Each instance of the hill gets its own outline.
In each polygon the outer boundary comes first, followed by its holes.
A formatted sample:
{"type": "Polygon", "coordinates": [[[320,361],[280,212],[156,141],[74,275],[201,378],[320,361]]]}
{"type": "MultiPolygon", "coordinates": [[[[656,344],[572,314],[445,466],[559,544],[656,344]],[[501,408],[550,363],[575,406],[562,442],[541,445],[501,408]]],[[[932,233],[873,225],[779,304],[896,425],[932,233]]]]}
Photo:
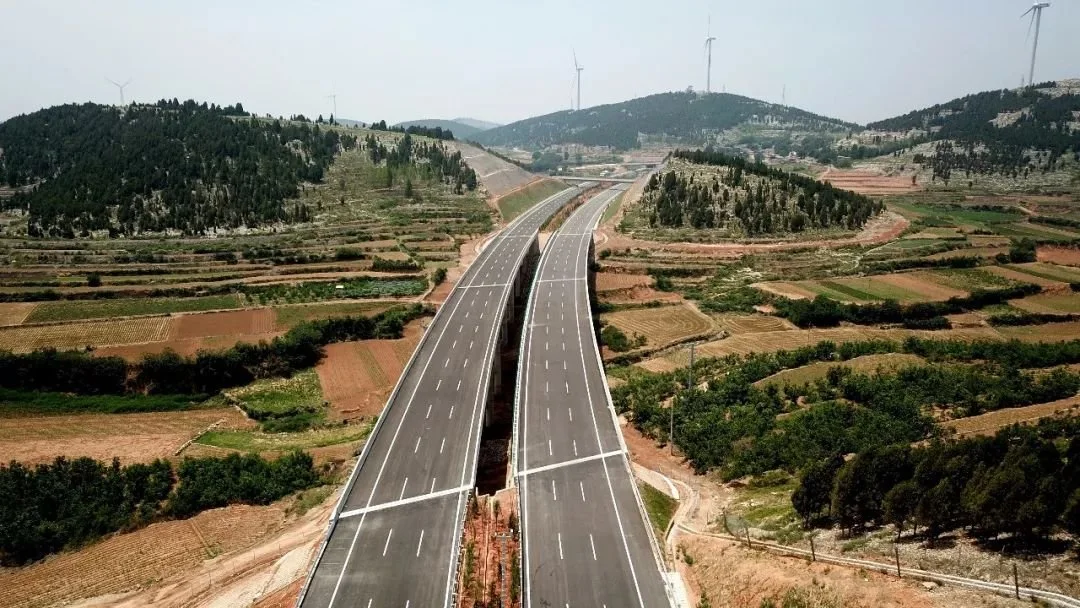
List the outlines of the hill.
{"type": "Polygon", "coordinates": [[[1047,82],[1020,89],[987,91],[962,97],[903,115],[869,124],[871,131],[890,132],[897,142],[912,145],[927,142],[934,142],[925,153],[916,156],[915,161],[932,166],[935,179],[948,180],[952,171],[963,171],[967,174],[998,174],[1014,178],[1034,171],[1051,172],[1080,159],[1080,80],[1047,82]]]}
{"type": "Polygon", "coordinates": [[[655,139],[678,144],[696,146],[722,142],[722,132],[746,125],[765,128],[786,134],[812,132],[846,132],[859,127],[851,123],[821,116],[791,107],[777,105],[733,94],[715,94],[701,95],[691,92],[671,92],[653,95],[620,103],[598,106],[579,111],[561,111],[516,122],[480,133],[475,138],[480,144],[496,146],[511,146],[535,149],[570,143],[628,149],[639,147],[643,142],[655,139]]]}
{"type": "Polygon", "coordinates": [[[431,129],[438,127],[451,131],[456,139],[470,139],[483,130],[474,126],[455,120],[433,119],[421,119],[398,123],[393,126],[402,128],[417,127],[425,127],[431,129]]]}
{"type": "Polygon", "coordinates": [[[482,120],[464,117],[460,117],[452,120],[455,122],[461,123],[480,130],[488,130],[502,126],[501,124],[482,120]]]}
{"type": "Polygon", "coordinates": [[[304,122],[246,119],[242,106],[221,108],[188,100],[180,104],[176,99],[151,105],[132,105],[122,109],[89,103],[57,106],[0,122],[0,179],[17,193],[0,201],[0,208],[27,210],[29,235],[72,238],[103,230],[115,235],[171,231],[198,235],[217,228],[235,228],[308,220],[310,211],[302,205],[285,203],[298,196],[301,182],[320,182],[338,151],[357,147],[357,138],[304,122]]]}

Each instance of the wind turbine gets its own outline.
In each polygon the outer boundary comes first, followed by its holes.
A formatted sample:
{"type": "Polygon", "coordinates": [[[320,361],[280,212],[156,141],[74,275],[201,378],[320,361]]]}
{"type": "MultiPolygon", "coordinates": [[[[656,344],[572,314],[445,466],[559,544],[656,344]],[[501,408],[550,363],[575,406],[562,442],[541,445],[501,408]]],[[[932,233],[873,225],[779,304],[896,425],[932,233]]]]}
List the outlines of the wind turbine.
{"type": "Polygon", "coordinates": [[[706,49],[707,59],[707,71],[706,94],[711,93],[711,60],[712,44],[717,38],[711,36],[711,14],[708,19],[708,20],[707,38],[705,39],[704,48],[706,49]]]}
{"type": "MultiPolygon", "coordinates": [[[[1021,15],[1021,19],[1029,13],[1032,13],[1032,21],[1035,27],[1035,35],[1032,47],[1032,51],[1028,79],[1028,86],[1034,86],[1034,71],[1041,21],[1041,14],[1044,9],[1050,6],[1050,2],[1041,2],[1037,1],[1026,11],[1021,15]]],[[[1030,23],[1029,25],[1029,33],[1030,31],[1030,23]]]]}
{"type": "Polygon", "coordinates": [[[327,99],[332,100],[333,106],[333,114],[335,118],[337,117],[337,113],[336,100],[337,95],[335,94],[331,94],[327,96],[327,99]]]}
{"type": "Polygon", "coordinates": [[[118,88],[120,96],[121,106],[125,106],[124,93],[124,88],[129,85],[132,79],[130,77],[124,84],[120,84],[106,77],[105,79],[112,84],[118,88]]]}
{"type": "Polygon", "coordinates": [[[576,82],[577,104],[577,109],[581,111],[581,97],[580,93],[581,83],[581,73],[584,69],[584,67],[579,65],[576,56],[576,49],[574,52],[574,62],[576,73],[576,82]]]}

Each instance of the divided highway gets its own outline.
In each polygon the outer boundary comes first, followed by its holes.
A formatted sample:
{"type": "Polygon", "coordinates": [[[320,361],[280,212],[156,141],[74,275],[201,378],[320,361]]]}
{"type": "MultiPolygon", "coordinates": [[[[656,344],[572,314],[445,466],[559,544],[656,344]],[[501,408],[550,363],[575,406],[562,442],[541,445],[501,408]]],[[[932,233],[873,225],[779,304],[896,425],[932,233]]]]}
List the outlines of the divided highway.
{"type": "Polygon", "coordinates": [[[550,216],[582,191],[576,186],[549,198],[519,217],[492,240],[464,274],[432,322],[389,399],[334,512],[330,530],[298,602],[300,608],[367,607],[424,608],[451,605],[466,500],[475,483],[477,453],[498,344],[512,292],[522,280],[522,261],[535,241],[538,229],[550,216]]]}
{"type": "Polygon", "coordinates": [[[551,238],[543,251],[526,314],[518,376],[515,428],[516,464],[523,544],[524,607],[594,608],[667,607],[671,605],[650,529],[642,511],[626,453],[609,398],[594,333],[589,301],[588,264],[593,230],[607,205],[626,186],[617,186],[594,197],[575,212],[551,238]]]}

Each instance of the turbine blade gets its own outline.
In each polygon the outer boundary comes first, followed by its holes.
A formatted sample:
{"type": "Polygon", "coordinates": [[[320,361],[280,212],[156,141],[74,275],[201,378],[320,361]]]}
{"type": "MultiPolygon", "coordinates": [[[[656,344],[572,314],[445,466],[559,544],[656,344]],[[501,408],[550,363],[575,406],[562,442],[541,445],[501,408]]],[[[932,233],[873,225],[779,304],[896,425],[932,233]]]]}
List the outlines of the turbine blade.
{"type": "Polygon", "coordinates": [[[1025,39],[1025,47],[1029,40],[1031,35],[1031,31],[1034,24],[1035,16],[1033,13],[1031,19],[1029,22],[1029,27],[1025,39]]]}
{"type": "Polygon", "coordinates": [[[105,80],[115,86],[120,87],[119,83],[116,82],[106,77],[105,76],[105,80]]]}
{"type": "Polygon", "coordinates": [[[125,87],[131,83],[133,79],[130,78],[122,85],[121,86],[125,87]]]}
{"type": "Polygon", "coordinates": [[[1021,19],[1027,15],[1028,13],[1032,13],[1035,9],[1035,7],[1033,6],[1026,11],[1020,16],[1021,19]]]}

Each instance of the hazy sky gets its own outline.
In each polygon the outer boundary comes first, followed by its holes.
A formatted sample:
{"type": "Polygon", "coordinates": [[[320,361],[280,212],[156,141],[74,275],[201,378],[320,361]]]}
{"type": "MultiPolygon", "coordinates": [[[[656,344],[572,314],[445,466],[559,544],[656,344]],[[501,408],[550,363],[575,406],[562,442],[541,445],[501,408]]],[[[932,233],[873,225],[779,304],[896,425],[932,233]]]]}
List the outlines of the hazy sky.
{"type": "MultiPolygon", "coordinates": [[[[127,99],[192,98],[225,104],[241,101],[247,109],[261,113],[329,115],[332,106],[326,95],[336,92],[339,116],[367,121],[466,116],[504,123],[569,107],[573,80],[572,48],[584,66],[582,100],[584,107],[705,84],[704,36],[709,13],[716,41],[713,58],[713,88],[778,102],[786,82],[788,104],[846,120],[869,122],[980,90],[1018,86],[1028,64],[1026,0],[553,0],[403,0],[321,2],[166,0],[0,0],[0,120],[49,105],[75,101],[118,102],[117,90],[103,79],[133,80],[126,90],[127,99]]],[[[1080,76],[1080,9],[1074,0],[1059,0],[1044,13],[1036,81],[1080,76]]]]}

